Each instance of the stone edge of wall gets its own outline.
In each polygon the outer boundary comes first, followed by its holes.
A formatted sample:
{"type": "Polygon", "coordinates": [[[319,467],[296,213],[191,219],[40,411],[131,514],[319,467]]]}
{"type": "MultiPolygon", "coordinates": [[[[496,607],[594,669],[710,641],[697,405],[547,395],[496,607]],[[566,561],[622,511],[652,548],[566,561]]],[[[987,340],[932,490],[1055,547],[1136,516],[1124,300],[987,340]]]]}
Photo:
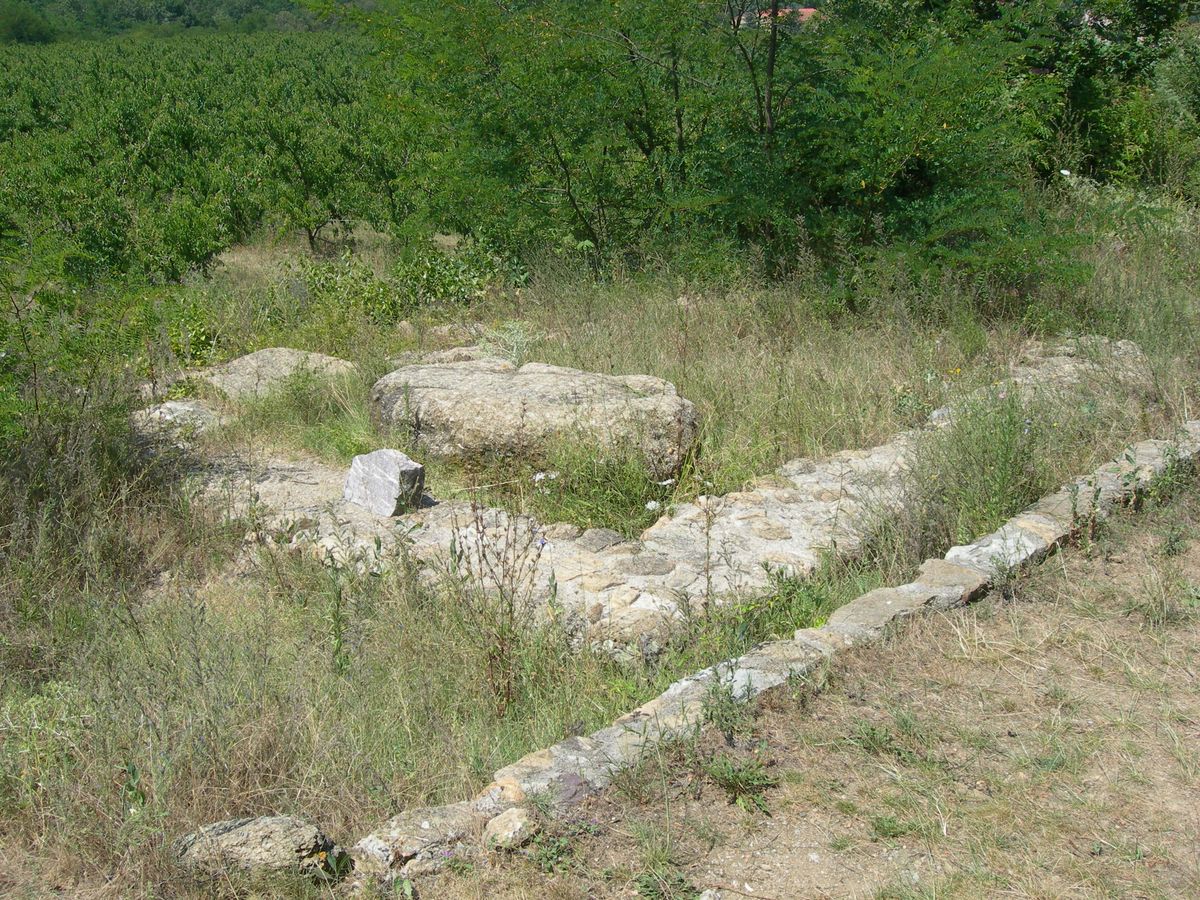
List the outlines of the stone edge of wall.
{"type": "Polygon", "coordinates": [[[702,724],[705,698],[716,685],[744,703],[792,679],[810,676],[842,650],[877,641],[896,623],[927,610],[946,610],[965,605],[1014,572],[1037,563],[1089,525],[1139,496],[1173,465],[1193,463],[1200,455],[1200,419],[1181,424],[1175,440],[1146,440],[1130,446],[1119,457],[1036,502],[994,532],[925,562],[912,583],[870,591],[836,610],[824,626],[798,630],[792,639],[765,643],[736,659],[723,662],[680,679],[657,697],[589,736],[573,737],[530,754],[494,773],[493,782],[471,801],[404,811],[353,845],[355,872],[350,887],[370,879],[388,881],[435,872],[456,856],[477,853],[481,848],[480,834],[490,820],[512,808],[535,801],[560,813],[611,784],[615,773],[638,762],[646,748],[660,741],[685,734],[702,724]]]}

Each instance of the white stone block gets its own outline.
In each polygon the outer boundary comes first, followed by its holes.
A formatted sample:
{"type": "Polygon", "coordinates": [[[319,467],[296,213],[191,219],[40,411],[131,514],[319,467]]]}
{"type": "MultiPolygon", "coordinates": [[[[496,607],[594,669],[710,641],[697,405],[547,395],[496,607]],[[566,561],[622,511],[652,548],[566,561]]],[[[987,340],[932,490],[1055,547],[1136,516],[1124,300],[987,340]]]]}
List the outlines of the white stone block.
{"type": "Polygon", "coordinates": [[[400,451],[392,449],[382,449],[355,457],[345,483],[344,500],[360,506],[380,516],[394,516],[419,505],[424,487],[424,467],[400,451]]]}

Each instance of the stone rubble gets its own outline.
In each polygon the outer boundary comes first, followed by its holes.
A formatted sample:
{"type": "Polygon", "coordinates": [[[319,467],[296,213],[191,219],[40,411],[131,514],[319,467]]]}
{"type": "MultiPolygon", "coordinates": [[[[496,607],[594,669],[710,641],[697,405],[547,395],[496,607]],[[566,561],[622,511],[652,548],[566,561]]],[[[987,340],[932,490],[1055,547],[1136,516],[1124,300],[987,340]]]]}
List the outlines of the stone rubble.
{"type": "Polygon", "coordinates": [[[187,377],[191,380],[204,383],[213,388],[229,400],[237,402],[265,396],[291,378],[304,372],[323,377],[346,376],[356,372],[355,366],[348,361],[323,354],[301,351],[289,348],[267,348],[202,371],[189,373],[187,377]]]}
{"type": "MultiPolygon", "coordinates": [[[[474,800],[455,805],[455,809],[470,810],[475,822],[491,811],[482,833],[502,828],[501,818],[536,797],[540,804],[560,813],[609,785],[618,771],[635,764],[652,744],[693,731],[702,724],[706,699],[716,685],[744,703],[792,679],[814,678],[836,653],[860,644],[876,641],[908,616],[962,606],[1017,569],[1034,564],[1092,520],[1103,518],[1119,505],[1132,501],[1174,465],[1193,465],[1200,456],[1200,422],[1184,423],[1175,441],[1146,440],[1133,446],[1121,457],[1040,500],[992,534],[948,552],[944,558],[927,560],[911,584],[874,590],[835,610],[826,625],[798,630],[792,639],[763,644],[737,659],[718,664],[678,681],[656,698],[591,735],[571,738],[529,755],[494,773],[493,782],[474,800]]],[[[352,853],[358,860],[368,847],[373,859],[392,859],[392,866],[368,868],[371,877],[386,881],[413,874],[403,852],[388,856],[389,841],[395,839],[397,817],[384,829],[359,841],[352,853]]]]}
{"type": "MultiPolygon", "coordinates": [[[[309,548],[334,564],[382,567],[391,553],[408,552],[438,567],[453,544],[463,565],[486,581],[484,561],[501,557],[527,567],[531,601],[554,601],[594,637],[621,643],[645,638],[684,613],[684,605],[766,585],[771,566],[798,576],[812,572],[826,553],[851,554],[861,545],[870,519],[900,501],[898,490],[915,433],[905,433],[877,448],[836,454],[824,460],[796,460],[748,490],[719,497],[700,497],[669,512],[634,541],[605,530],[541,525],[527,518],[462,502],[439,503],[395,518],[380,517],[345,499],[344,472],[312,462],[267,459],[253,464],[230,457],[214,460],[206,478],[207,491],[224,497],[233,516],[254,512],[275,541],[309,548]]],[[[593,734],[569,738],[496,771],[492,784],[472,801],[400,813],[351,848],[357,879],[388,881],[434,871],[454,857],[478,855],[484,834],[493,838],[520,832],[512,827],[535,797],[540,808],[561,811],[610,784],[615,772],[635,762],[650,744],[697,728],[709,693],[717,686],[744,702],[791,679],[811,677],[839,651],[877,638],[906,616],[962,605],[1013,570],[1037,561],[1081,527],[1134,496],[1172,464],[1192,461],[1200,451],[1200,422],[1191,422],[1173,442],[1147,441],[1134,446],[1122,457],[1041,500],[991,534],[924,564],[913,583],[873,591],[838,609],[824,626],[799,630],[791,640],[776,641],[682,679],[654,699],[593,734]]],[[[1023,384],[1064,383],[1102,362],[1050,348],[1015,370],[1023,384]],[[1044,378],[1038,375],[1039,358],[1049,367],[1044,378]]],[[[1106,371],[1138,370],[1138,355],[1118,342],[1111,355],[1124,361],[1106,371]]],[[[523,370],[486,365],[510,380],[523,370]]],[[[1088,351],[1102,356],[1107,345],[1095,345],[1088,351]]]]}
{"type": "Polygon", "coordinates": [[[222,424],[221,417],[200,400],[170,400],[133,413],[132,419],[133,429],[144,439],[151,440],[163,438],[182,448],[198,437],[222,424]]]}
{"type": "Polygon", "coordinates": [[[520,807],[513,807],[489,820],[483,830],[483,845],[488,848],[504,850],[514,850],[529,842],[537,833],[539,829],[536,820],[527,809],[520,807]]]}

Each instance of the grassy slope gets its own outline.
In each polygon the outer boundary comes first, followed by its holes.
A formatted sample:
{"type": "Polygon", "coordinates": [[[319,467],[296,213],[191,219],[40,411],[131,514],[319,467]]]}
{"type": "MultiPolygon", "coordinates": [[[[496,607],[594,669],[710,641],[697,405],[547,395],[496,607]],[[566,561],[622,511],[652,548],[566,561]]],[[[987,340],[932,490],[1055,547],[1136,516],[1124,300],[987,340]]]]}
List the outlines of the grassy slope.
{"type": "MultiPolygon", "coordinates": [[[[1047,325],[1135,338],[1150,352],[1159,378],[1148,405],[1094,400],[1036,416],[1001,405],[972,418],[924,455],[940,477],[909,540],[886,543],[860,567],[833,569],[691,624],[659,661],[619,666],[601,655],[570,653],[556,631],[527,632],[496,662],[496,612],[460,586],[421,587],[402,570],[388,580],[337,578],[313,563],[237,551],[241,530],[222,527],[180,494],[177,471],[138,471],[133,448],[115,441],[116,473],[85,427],[34,466],[69,503],[69,514],[46,523],[31,499],[16,529],[24,541],[2,570],[6,678],[0,715],[0,841],[23,862],[2,875],[15,885],[89,889],[109,880],[118,895],[152,894],[157,883],[185,893],[166,851],[166,840],[193,824],[272,810],[312,816],[345,841],[402,807],[466,796],[504,761],[577,730],[601,724],[682,673],[805,623],[920,558],[925,543],[985,530],[1037,492],[1190,412],[1197,393],[1194,265],[1200,249],[1173,232],[1130,238],[1119,253],[1097,246],[1098,275],[1081,290],[1039,299],[1038,315],[1047,325]],[[501,708],[495,697],[496,668],[519,683],[515,701],[501,708]]],[[[509,350],[601,371],[645,371],[674,379],[707,415],[703,454],[674,495],[734,488],[789,457],[872,443],[916,422],[948,397],[991,381],[1014,350],[1018,329],[987,322],[959,286],[911,286],[859,275],[866,308],[857,316],[827,317],[820,280],[684,291],[667,276],[595,287],[559,278],[471,310],[509,350]],[[515,320],[535,338],[530,342],[501,323],[515,320]]],[[[314,304],[300,320],[279,317],[278,268],[243,250],[239,267],[185,289],[213,315],[221,354],[284,343],[342,354],[361,364],[363,383],[327,393],[311,386],[253,409],[229,437],[241,448],[313,453],[339,461],[382,440],[366,419],[365,391],[390,354],[414,347],[412,336],[355,317],[344,303],[314,304]]],[[[546,496],[528,489],[532,463],[502,471],[519,489],[484,495],[540,514],[636,530],[658,488],[620,471],[612,492],[613,471],[578,453],[566,493],[546,496]]],[[[499,481],[491,470],[434,469],[430,487],[445,494],[499,481]]],[[[430,319],[444,321],[464,311],[437,310],[430,319]]]]}
{"type": "Polygon", "coordinates": [[[605,795],[541,838],[529,855],[492,871],[447,878],[428,889],[443,897],[618,897],[635,887],[642,896],[683,898],[705,888],[725,889],[725,896],[1027,897],[1194,896],[1200,889],[1196,852],[1200,701],[1194,674],[1200,658],[1200,497],[1190,482],[1182,495],[1146,512],[1124,514],[1096,540],[1048,561],[1037,573],[968,609],[917,621],[883,646],[861,651],[837,665],[822,684],[770,696],[737,726],[732,748],[719,733],[663,751],[605,795]],[[729,804],[730,772],[753,773],[760,762],[772,785],[759,792],[769,818],[749,804],[729,804]]]}

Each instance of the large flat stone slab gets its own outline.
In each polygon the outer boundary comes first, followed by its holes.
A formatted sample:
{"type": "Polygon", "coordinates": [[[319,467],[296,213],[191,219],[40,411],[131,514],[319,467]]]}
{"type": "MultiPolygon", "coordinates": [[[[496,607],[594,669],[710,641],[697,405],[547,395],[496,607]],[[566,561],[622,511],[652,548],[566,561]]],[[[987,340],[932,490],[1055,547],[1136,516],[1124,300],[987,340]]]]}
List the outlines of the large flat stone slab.
{"type": "Polygon", "coordinates": [[[697,413],[692,403],[679,396],[672,383],[646,375],[612,376],[531,362],[518,368],[503,359],[483,359],[404,367],[378,380],[372,392],[372,414],[383,426],[407,433],[422,451],[440,457],[465,457],[489,454],[517,455],[539,452],[555,441],[581,440],[612,450],[631,448],[640,451],[651,473],[664,478],[678,471],[697,436],[697,413]]]}
{"type": "Polygon", "coordinates": [[[323,354],[284,348],[267,348],[235,359],[223,364],[189,375],[194,380],[208,384],[230,400],[241,401],[263,396],[278,388],[287,380],[303,372],[307,372],[324,377],[347,375],[355,371],[353,364],[345,360],[323,354]]]}

